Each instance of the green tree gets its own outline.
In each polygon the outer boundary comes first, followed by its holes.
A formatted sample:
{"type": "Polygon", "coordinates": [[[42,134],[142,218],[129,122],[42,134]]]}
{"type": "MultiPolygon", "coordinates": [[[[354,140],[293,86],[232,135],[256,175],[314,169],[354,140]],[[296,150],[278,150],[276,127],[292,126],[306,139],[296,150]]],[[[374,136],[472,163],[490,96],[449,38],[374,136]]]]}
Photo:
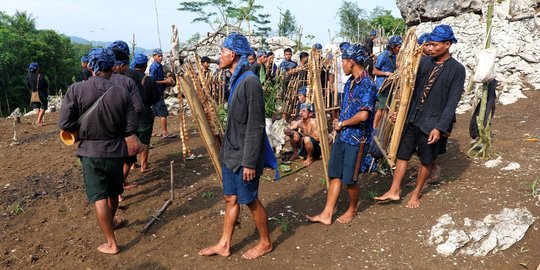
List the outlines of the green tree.
{"type": "Polygon", "coordinates": [[[177,10],[182,11],[196,14],[196,18],[192,20],[192,23],[202,22],[208,24],[214,31],[221,26],[225,24],[229,24],[229,17],[228,16],[231,8],[233,8],[232,1],[226,0],[206,0],[204,1],[186,1],[180,2],[180,8],[177,10]]]}
{"type": "Polygon", "coordinates": [[[370,19],[371,23],[370,23],[374,28],[379,29],[384,29],[384,32],[388,35],[402,35],[405,33],[406,27],[405,21],[401,18],[397,18],[392,15],[390,10],[387,10],[381,7],[376,7],[371,13],[370,19]]]}
{"type": "Polygon", "coordinates": [[[342,5],[338,10],[337,15],[339,19],[340,27],[339,35],[347,40],[354,42],[359,42],[364,33],[369,33],[370,29],[370,25],[365,11],[359,7],[357,3],[346,1],[344,1],[342,5]]]}
{"type": "Polygon", "coordinates": [[[280,19],[278,25],[278,32],[280,36],[285,36],[291,38],[297,31],[298,27],[294,16],[290,10],[286,8],[285,12],[281,12],[281,9],[280,12],[280,19]]]}

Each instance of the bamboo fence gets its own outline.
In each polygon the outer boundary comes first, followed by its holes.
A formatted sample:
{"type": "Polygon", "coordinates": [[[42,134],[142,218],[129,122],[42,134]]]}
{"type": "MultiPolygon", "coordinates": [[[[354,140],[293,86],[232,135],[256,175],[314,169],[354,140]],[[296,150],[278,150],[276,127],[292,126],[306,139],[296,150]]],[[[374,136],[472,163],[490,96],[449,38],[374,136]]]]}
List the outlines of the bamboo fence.
{"type": "Polygon", "coordinates": [[[408,31],[405,37],[400,51],[397,57],[396,66],[396,70],[385,82],[381,88],[390,87],[390,94],[386,104],[387,110],[376,128],[378,128],[378,133],[374,136],[374,140],[386,159],[391,168],[395,169],[396,156],[407,115],[411,98],[413,93],[416,75],[421,58],[422,47],[417,45],[416,27],[412,27],[408,31]],[[396,114],[396,120],[394,123],[391,116],[396,114]]]}

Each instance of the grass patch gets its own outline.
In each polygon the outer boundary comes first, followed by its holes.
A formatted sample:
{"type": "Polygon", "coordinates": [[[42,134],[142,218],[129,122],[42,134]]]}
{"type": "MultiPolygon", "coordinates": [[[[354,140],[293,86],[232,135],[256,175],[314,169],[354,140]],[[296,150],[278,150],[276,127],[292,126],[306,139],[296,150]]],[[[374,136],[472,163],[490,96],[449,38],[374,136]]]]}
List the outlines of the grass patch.
{"type": "Polygon", "coordinates": [[[202,193],[202,198],[205,199],[211,199],[215,198],[215,193],[212,191],[206,191],[202,193]]]}
{"type": "Polygon", "coordinates": [[[12,211],[9,212],[13,215],[18,215],[23,213],[24,212],[22,208],[19,203],[17,203],[12,205],[8,208],[12,211]]]}
{"type": "Polygon", "coordinates": [[[283,233],[288,232],[289,228],[289,221],[287,217],[283,217],[279,216],[281,217],[273,217],[269,219],[272,220],[276,222],[276,223],[280,228],[283,233]]]}
{"type": "Polygon", "coordinates": [[[320,184],[322,185],[326,185],[326,178],[320,178],[319,181],[320,184]]]}

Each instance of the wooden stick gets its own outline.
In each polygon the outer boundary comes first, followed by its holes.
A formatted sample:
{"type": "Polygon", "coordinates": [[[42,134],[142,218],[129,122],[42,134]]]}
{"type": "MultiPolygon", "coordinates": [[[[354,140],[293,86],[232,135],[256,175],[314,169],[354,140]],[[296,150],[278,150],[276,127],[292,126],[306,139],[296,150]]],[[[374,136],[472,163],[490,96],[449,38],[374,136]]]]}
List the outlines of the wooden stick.
{"type": "Polygon", "coordinates": [[[157,220],[160,220],[160,218],[159,218],[164,211],[171,205],[172,201],[168,200],[167,200],[160,210],[155,214],[157,215],[152,216],[152,218],[145,226],[145,227],[139,232],[144,234],[157,220]]]}
{"type": "Polygon", "coordinates": [[[328,163],[330,154],[328,136],[328,127],[326,119],[325,106],[322,95],[322,87],[320,77],[320,72],[318,72],[320,65],[320,58],[316,59],[316,50],[312,48],[312,52],[309,57],[309,61],[313,61],[311,66],[312,70],[311,74],[312,80],[311,79],[312,84],[310,88],[312,88],[314,95],[314,103],[319,134],[323,165],[325,176],[327,189],[329,189],[328,163]]]}
{"type": "Polygon", "coordinates": [[[173,166],[174,160],[171,160],[170,163],[170,200],[171,202],[174,201],[174,177],[173,166]]]}

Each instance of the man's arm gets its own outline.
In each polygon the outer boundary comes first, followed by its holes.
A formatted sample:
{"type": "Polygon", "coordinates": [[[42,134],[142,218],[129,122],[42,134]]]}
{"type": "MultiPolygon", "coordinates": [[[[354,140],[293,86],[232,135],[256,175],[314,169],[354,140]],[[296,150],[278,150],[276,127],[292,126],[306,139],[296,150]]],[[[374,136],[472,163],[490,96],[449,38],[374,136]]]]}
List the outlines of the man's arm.
{"type": "Polygon", "coordinates": [[[74,85],[71,85],[68,89],[63,99],[61,107],[59,116],[58,125],[61,130],[70,131],[76,131],[79,129],[79,125],[77,123],[79,117],[77,105],[75,101],[74,88],[73,90],[74,85]]]}
{"type": "Polygon", "coordinates": [[[313,137],[314,140],[318,142],[320,141],[319,134],[318,126],[317,123],[316,119],[312,119],[314,118],[310,119],[311,132],[310,136],[313,137]]]}

